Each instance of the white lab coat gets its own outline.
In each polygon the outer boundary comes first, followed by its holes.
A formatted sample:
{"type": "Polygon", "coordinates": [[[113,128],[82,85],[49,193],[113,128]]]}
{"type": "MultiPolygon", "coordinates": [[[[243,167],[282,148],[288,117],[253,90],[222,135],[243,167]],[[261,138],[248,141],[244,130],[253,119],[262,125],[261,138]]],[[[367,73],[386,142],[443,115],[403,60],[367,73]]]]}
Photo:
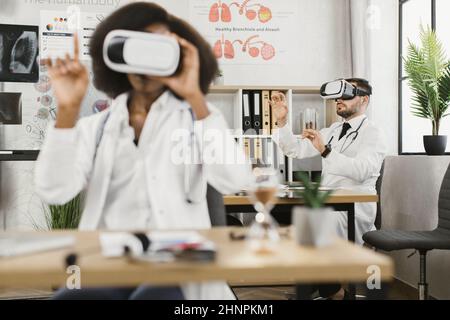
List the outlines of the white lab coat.
{"type": "MultiPolygon", "coordinates": [[[[333,123],[330,127],[319,130],[326,145],[333,136],[331,143],[332,151],[326,158],[322,158],[322,184],[328,187],[362,191],[376,195],[375,184],[381,168],[382,163],[387,151],[385,139],[380,129],[367,119],[362,123],[366,115],[361,115],[349,121],[351,127],[343,138],[338,140],[342,129],[342,122],[333,123]],[[362,122],[358,135],[353,142],[354,132],[362,122]]],[[[289,157],[300,159],[308,158],[320,155],[309,139],[296,138],[288,126],[284,126],[275,133],[274,139],[285,154],[289,157]]],[[[362,235],[366,232],[373,230],[376,214],[376,203],[355,203],[355,242],[362,244],[362,235]]],[[[338,221],[338,234],[347,239],[347,216],[345,212],[338,212],[336,216],[338,221]]]]}
{"type": "MultiPolygon", "coordinates": [[[[222,193],[232,193],[246,187],[250,181],[251,174],[250,165],[244,154],[227,130],[226,122],[220,112],[211,105],[207,105],[211,113],[206,119],[193,122],[189,104],[176,98],[173,94],[167,92],[162,96],[163,102],[152,106],[144,126],[149,152],[145,160],[148,195],[151,205],[153,222],[157,229],[202,229],[211,227],[206,200],[206,183],[210,184],[222,193]],[[210,129],[220,130],[224,135],[222,141],[216,141],[216,147],[224,152],[209,154],[209,157],[219,156],[227,150],[235,153],[236,163],[223,164],[219,158],[200,167],[204,174],[194,177],[200,182],[196,185],[201,196],[198,202],[190,203],[186,202],[184,165],[174,163],[171,159],[174,145],[170,136],[178,129],[183,129],[187,132],[193,132],[200,145],[206,145],[204,137],[210,129]]],[[[112,102],[109,119],[105,122],[109,110],[79,120],[74,129],[56,129],[52,123],[49,127],[45,141],[36,164],[35,175],[35,183],[37,192],[43,200],[50,204],[64,204],[84,189],[86,190],[86,201],[79,228],[81,230],[97,230],[104,214],[103,210],[113,167],[117,137],[120,131],[120,109],[127,108],[128,94],[122,94],[112,102]],[[103,135],[94,158],[99,133],[104,124],[103,135]]],[[[217,282],[198,285],[182,285],[186,299],[233,299],[234,295],[226,284],[217,282]]],[[[136,228],[123,212],[123,228],[127,230],[136,228]]]]}

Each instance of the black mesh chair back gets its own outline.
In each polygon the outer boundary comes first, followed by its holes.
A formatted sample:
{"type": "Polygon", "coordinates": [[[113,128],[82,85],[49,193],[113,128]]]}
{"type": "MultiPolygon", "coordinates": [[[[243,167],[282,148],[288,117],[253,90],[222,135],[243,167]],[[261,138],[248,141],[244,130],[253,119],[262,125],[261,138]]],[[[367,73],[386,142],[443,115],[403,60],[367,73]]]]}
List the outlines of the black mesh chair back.
{"type": "Polygon", "coordinates": [[[388,251],[410,249],[414,249],[419,252],[420,256],[419,277],[418,287],[419,295],[419,299],[423,300],[428,298],[428,284],[426,278],[426,260],[427,252],[435,249],[446,250],[450,250],[450,165],[449,165],[443,178],[439,194],[438,203],[438,226],[436,229],[429,231],[384,230],[372,231],[368,232],[363,235],[363,240],[372,247],[388,251]]]}
{"type": "Polygon", "coordinates": [[[377,230],[381,230],[382,221],[381,202],[381,197],[382,183],[384,171],[385,162],[384,159],[380,170],[380,174],[376,182],[376,191],[379,197],[379,201],[377,202],[377,206],[375,222],[375,226],[377,230]]]}
{"type": "Polygon", "coordinates": [[[226,217],[226,213],[223,199],[223,195],[210,185],[208,183],[207,188],[207,203],[210,218],[212,227],[222,226],[227,226],[226,217]]]}
{"type": "Polygon", "coordinates": [[[439,195],[438,206],[438,215],[439,213],[438,222],[438,229],[444,229],[450,231],[450,164],[443,178],[439,195]]]}

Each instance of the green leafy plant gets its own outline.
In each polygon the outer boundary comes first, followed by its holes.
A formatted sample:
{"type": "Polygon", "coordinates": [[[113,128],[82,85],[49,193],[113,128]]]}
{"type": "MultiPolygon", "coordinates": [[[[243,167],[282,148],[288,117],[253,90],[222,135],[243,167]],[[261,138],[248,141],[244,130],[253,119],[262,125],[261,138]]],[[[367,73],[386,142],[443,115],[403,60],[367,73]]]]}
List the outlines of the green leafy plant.
{"type": "Polygon", "coordinates": [[[440,126],[441,119],[450,114],[446,112],[450,103],[450,62],[447,58],[442,44],[437,37],[435,33],[428,25],[426,29],[421,25],[420,30],[420,37],[421,47],[417,46],[409,40],[407,56],[404,60],[405,69],[407,76],[409,85],[414,94],[413,98],[412,113],[416,116],[428,119],[432,121],[432,135],[438,135],[440,126]]]}
{"type": "Polygon", "coordinates": [[[34,221],[33,224],[36,229],[58,230],[65,229],[77,229],[80,221],[83,208],[83,196],[81,193],[73,199],[63,205],[43,205],[45,220],[45,225],[41,226],[34,221]]]}
{"type": "Polygon", "coordinates": [[[306,206],[312,208],[322,208],[332,192],[331,190],[324,191],[320,190],[321,184],[321,180],[320,176],[315,182],[310,181],[309,176],[303,172],[299,172],[298,177],[302,183],[304,188],[300,193],[304,200],[306,206]]]}

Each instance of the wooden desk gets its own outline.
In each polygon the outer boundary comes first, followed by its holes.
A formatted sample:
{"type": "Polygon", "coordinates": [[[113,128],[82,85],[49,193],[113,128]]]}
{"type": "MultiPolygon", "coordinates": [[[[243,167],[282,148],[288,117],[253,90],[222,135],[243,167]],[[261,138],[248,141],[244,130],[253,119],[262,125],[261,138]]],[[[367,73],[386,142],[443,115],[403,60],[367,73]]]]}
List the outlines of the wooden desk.
{"type": "MultiPolygon", "coordinates": [[[[369,194],[357,191],[340,189],[333,191],[332,195],[327,199],[326,205],[331,207],[337,211],[346,211],[348,220],[348,240],[354,242],[355,240],[355,218],[354,207],[355,203],[374,202],[378,202],[379,198],[377,194],[369,194]]],[[[248,196],[242,195],[230,195],[228,196],[224,196],[224,202],[227,213],[250,212],[256,212],[248,196]]],[[[294,206],[304,205],[304,200],[295,193],[289,193],[284,197],[279,197],[272,212],[274,214],[290,215],[294,206]]]]}
{"type": "MultiPolygon", "coordinates": [[[[333,191],[326,203],[329,204],[351,203],[360,202],[378,202],[378,195],[374,194],[369,194],[357,191],[340,189],[333,191]]],[[[244,195],[230,195],[228,196],[224,196],[224,204],[227,206],[252,205],[249,197],[244,195]]],[[[285,197],[278,197],[276,204],[278,205],[282,204],[283,205],[287,204],[300,205],[304,204],[304,200],[302,198],[293,196],[289,196],[285,197]]]]}
{"type": "Polygon", "coordinates": [[[300,247],[290,239],[283,238],[279,245],[280,249],[275,254],[256,254],[251,252],[243,241],[231,241],[229,235],[231,229],[238,233],[248,230],[241,228],[217,228],[200,232],[217,244],[218,252],[216,261],[205,263],[170,263],[162,264],[129,262],[125,258],[107,259],[101,255],[97,232],[62,232],[74,235],[77,239],[75,247],[31,255],[0,259],[0,287],[59,287],[64,286],[67,278],[65,262],[68,253],[78,253],[77,265],[81,268],[81,287],[98,286],[134,286],[144,283],[167,285],[196,281],[221,280],[237,283],[243,280],[256,282],[262,281],[306,283],[327,282],[365,282],[368,277],[367,266],[375,265],[380,268],[382,281],[390,281],[393,275],[393,264],[389,257],[339,239],[333,246],[319,249],[300,247]]]}

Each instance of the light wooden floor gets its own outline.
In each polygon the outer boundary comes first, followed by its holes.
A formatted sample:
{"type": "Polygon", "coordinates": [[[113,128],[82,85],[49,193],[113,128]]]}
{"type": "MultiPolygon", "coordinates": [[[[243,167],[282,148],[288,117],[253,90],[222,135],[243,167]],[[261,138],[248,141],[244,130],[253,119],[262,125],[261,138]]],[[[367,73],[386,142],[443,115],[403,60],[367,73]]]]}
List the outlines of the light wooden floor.
{"type": "MultiPolygon", "coordinates": [[[[269,287],[238,287],[232,288],[239,300],[287,300],[294,292],[294,287],[290,286],[273,286],[269,287]]],[[[31,289],[15,288],[17,289],[0,290],[0,300],[5,299],[49,299],[52,297],[53,291],[49,289],[48,290],[36,289],[31,289]]],[[[389,300],[417,300],[417,290],[397,280],[390,286],[389,295],[389,300]]],[[[357,293],[364,294],[363,290],[357,289],[357,293]]]]}
{"type": "Polygon", "coordinates": [[[4,300],[13,299],[27,299],[25,300],[34,299],[49,299],[52,295],[52,291],[50,290],[23,288],[16,288],[12,289],[1,289],[0,292],[0,299],[4,300]]]}
{"type": "MultiPolygon", "coordinates": [[[[286,300],[290,297],[293,297],[295,290],[293,286],[274,286],[270,287],[244,287],[232,288],[239,300],[286,300]]],[[[396,279],[389,288],[388,295],[388,300],[416,300],[418,296],[418,293],[416,289],[396,279]]],[[[357,295],[365,296],[364,288],[357,288],[357,295]]]]}

